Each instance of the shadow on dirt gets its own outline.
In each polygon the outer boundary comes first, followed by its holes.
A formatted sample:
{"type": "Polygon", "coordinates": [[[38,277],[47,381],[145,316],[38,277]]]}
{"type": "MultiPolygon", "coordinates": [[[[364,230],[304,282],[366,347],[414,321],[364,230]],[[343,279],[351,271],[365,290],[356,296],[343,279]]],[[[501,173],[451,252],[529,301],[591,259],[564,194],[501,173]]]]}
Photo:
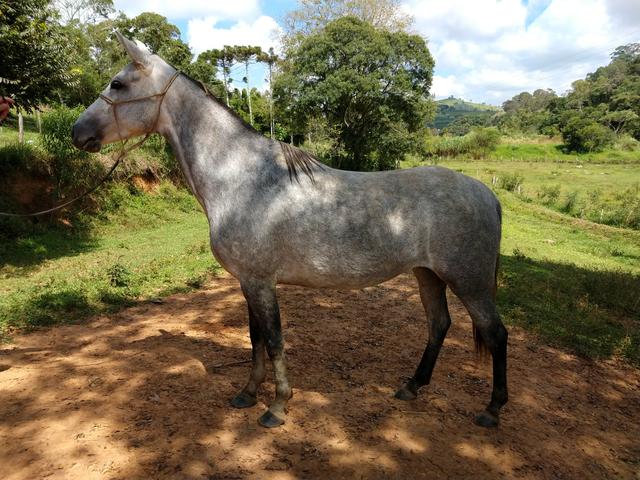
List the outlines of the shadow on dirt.
{"type": "Polygon", "coordinates": [[[638,466],[640,428],[635,420],[640,415],[639,372],[620,364],[590,362],[541,345],[516,328],[510,336],[510,374],[511,402],[505,407],[502,426],[495,430],[481,430],[472,424],[473,413],[484,405],[490,394],[489,368],[475,363],[469,318],[454,297],[450,298],[453,324],[431,384],[415,402],[402,403],[391,397],[403,378],[413,372],[427,340],[423,313],[412,277],[403,276],[385,284],[360,291],[319,291],[287,286],[279,289],[294,395],[286,425],[276,430],[264,430],[255,422],[274,392],[270,379],[261,390],[258,407],[235,411],[227,402],[245,383],[249,366],[236,364],[250,358],[245,304],[235,279],[221,278],[209,290],[168,298],[163,305],[144,304],[84,325],[65,326],[20,337],[15,346],[0,350],[0,477],[6,479],[48,478],[163,479],[304,478],[495,478],[499,476],[530,478],[629,478],[638,466]]]}

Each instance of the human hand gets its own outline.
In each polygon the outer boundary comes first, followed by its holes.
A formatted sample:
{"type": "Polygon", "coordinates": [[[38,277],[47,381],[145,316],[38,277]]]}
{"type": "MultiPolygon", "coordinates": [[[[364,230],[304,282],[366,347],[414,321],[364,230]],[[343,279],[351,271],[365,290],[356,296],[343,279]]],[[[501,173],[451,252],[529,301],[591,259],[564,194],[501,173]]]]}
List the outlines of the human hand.
{"type": "Polygon", "coordinates": [[[15,103],[13,99],[7,97],[1,96],[0,97],[0,122],[1,122],[8,116],[9,110],[14,103],[15,103]]]}

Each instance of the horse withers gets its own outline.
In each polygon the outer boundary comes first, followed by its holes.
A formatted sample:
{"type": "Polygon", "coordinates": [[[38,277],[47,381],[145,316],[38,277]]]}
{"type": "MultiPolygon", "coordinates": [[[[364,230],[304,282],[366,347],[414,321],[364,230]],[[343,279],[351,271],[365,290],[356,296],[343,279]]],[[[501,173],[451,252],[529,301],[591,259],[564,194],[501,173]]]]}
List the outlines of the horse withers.
{"type": "Polygon", "coordinates": [[[73,128],[73,143],[79,148],[96,152],[105,144],[157,131],[169,141],[189,185],[209,219],[211,249],[218,262],[239,281],[248,306],[253,361],[247,385],[230,401],[235,408],[255,406],[257,390],[266,377],[265,351],[274,367],[276,397],[258,422],[265,427],[281,426],[292,390],[288,382],[276,287],[278,283],[320,288],[360,288],[375,285],[411,270],[415,275],[429,325],[429,340],[415,373],[396,393],[396,399],[407,400],[415,398],[420,387],[430,383],[433,368],[451,322],[446,297],[447,286],[460,298],[471,316],[477,346],[487,348],[493,359],[493,394],[487,407],[476,416],[476,424],[488,427],[498,425],[500,408],[507,402],[507,332],[495,307],[495,293],[501,231],[501,207],[493,193],[479,181],[441,167],[423,167],[385,172],[366,173],[337,170],[321,164],[301,149],[266,138],[244,123],[235,113],[208,94],[206,88],[177,71],[142,45],[116,34],[133,61],[114,77],[105,91],[80,117],[73,128]]]}

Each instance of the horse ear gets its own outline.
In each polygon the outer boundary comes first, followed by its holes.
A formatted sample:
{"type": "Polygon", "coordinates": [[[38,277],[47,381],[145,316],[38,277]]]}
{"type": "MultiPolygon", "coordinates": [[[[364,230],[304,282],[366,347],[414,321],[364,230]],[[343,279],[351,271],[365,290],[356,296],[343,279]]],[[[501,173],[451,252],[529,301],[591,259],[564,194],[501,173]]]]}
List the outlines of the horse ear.
{"type": "Polygon", "coordinates": [[[149,57],[151,53],[146,45],[137,40],[133,41],[123,36],[120,32],[116,31],[115,34],[118,40],[125,50],[133,62],[137,67],[142,69],[147,67],[150,64],[149,57]]]}

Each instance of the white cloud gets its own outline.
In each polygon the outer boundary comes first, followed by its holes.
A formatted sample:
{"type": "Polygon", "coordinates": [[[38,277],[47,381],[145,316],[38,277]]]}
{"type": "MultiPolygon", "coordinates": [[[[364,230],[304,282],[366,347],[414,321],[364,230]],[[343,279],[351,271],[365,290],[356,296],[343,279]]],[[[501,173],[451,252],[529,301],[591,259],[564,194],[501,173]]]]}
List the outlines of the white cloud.
{"type": "Polygon", "coordinates": [[[187,40],[195,54],[214,48],[220,48],[226,45],[253,45],[260,46],[264,50],[277,46],[277,36],[280,28],[275,20],[271,17],[263,15],[252,21],[241,20],[227,28],[218,27],[219,18],[212,16],[204,18],[197,18],[189,20],[187,30],[187,40]]]}
{"type": "Polygon", "coordinates": [[[235,20],[253,17],[258,15],[260,10],[258,0],[236,0],[230,1],[208,0],[114,0],[115,9],[124,11],[129,16],[135,16],[143,12],[156,12],[173,20],[189,19],[195,17],[205,17],[210,16],[215,17],[219,20],[235,20]]]}
{"type": "Polygon", "coordinates": [[[609,62],[609,54],[618,46],[638,40],[640,20],[640,2],[625,0],[576,0],[530,1],[528,9],[520,0],[451,0],[447,1],[407,0],[404,9],[415,16],[415,29],[429,39],[429,46],[436,61],[436,74],[432,91],[439,97],[455,95],[498,104],[524,90],[533,90],[537,88],[552,88],[563,94],[573,81],[609,62]],[[540,5],[549,3],[543,10],[540,5]]]}
{"type": "Polygon", "coordinates": [[[438,98],[447,97],[451,95],[461,98],[466,98],[466,88],[457,79],[453,74],[445,77],[437,75],[434,75],[431,93],[435,95],[438,98]]]}

